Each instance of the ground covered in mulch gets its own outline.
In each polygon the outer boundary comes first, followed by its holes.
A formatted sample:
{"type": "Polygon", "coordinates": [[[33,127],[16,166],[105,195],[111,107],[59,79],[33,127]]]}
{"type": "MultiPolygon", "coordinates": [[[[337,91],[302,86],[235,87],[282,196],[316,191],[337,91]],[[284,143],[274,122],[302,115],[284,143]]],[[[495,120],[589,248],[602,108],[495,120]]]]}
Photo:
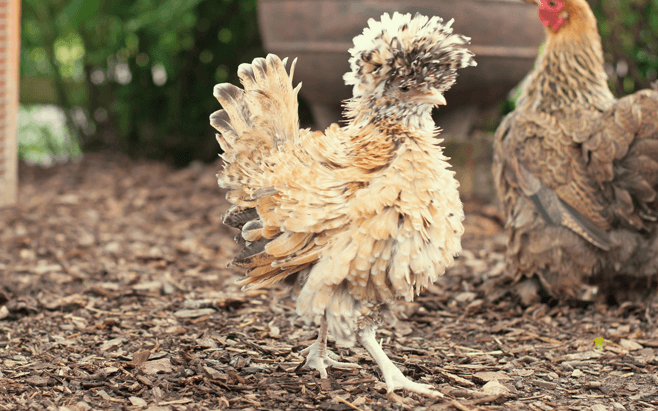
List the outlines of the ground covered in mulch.
{"type": "Polygon", "coordinates": [[[208,410],[219,409],[268,410],[289,409],[354,410],[652,410],[658,408],[658,300],[640,304],[570,306],[549,303],[523,307],[503,290],[492,290],[482,285],[503,275],[504,240],[496,207],[468,200],[464,252],[453,269],[413,303],[401,303],[395,310],[400,321],[379,331],[384,349],[407,376],[434,385],[446,398],[433,400],[402,392],[388,398],[377,367],[363,348],[336,348],[344,360],[360,364],[362,369],[353,371],[329,370],[329,380],[320,380],[318,372],[302,369],[300,351],[313,341],[318,331],[295,317],[294,304],[282,288],[244,294],[232,283],[242,273],[225,267],[238,248],[231,240],[235,234],[220,223],[227,206],[213,176],[220,165],[196,165],[180,170],[105,153],[87,155],[82,161],[46,169],[21,165],[20,205],[0,211],[0,410],[208,410]]]}

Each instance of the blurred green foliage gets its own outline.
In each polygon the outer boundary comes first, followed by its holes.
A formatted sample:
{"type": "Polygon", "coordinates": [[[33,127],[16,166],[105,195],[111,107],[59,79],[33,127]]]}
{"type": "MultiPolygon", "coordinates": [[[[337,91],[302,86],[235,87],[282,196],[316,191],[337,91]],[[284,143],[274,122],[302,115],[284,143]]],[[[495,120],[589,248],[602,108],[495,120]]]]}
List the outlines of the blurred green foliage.
{"type": "Polygon", "coordinates": [[[209,114],[218,109],[219,105],[212,95],[212,87],[219,82],[237,82],[237,65],[262,54],[256,18],[256,0],[23,0],[22,20],[21,75],[32,77],[46,77],[53,82],[58,104],[67,112],[67,125],[84,150],[111,146],[131,154],[169,160],[182,166],[197,158],[207,160],[215,157],[218,150],[213,131],[208,122],[209,114]],[[76,108],[68,90],[71,82],[81,83],[86,93],[85,106],[76,108]]]}
{"type": "Polygon", "coordinates": [[[18,154],[21,159],[29,163],[36,163],[44,165],[50,165],[56,162],[65,161],[78,158],[81,154],[79,146],[73,143],[71,132],[65,127],[61,117],[63,113],[53,106],[47,107],[38,106],[34,107],[28,107],[21,105],[19,109],[18,124],[18,132],[20,136],[18,143],[18,154]]]}
{"type": "Polygon", "coordinates": [[[618,97],[647,87],[658,78],[658,0],[588,0],[598,20],[599,29],[602,39],[610,85],[611,89],[618,97]]]}

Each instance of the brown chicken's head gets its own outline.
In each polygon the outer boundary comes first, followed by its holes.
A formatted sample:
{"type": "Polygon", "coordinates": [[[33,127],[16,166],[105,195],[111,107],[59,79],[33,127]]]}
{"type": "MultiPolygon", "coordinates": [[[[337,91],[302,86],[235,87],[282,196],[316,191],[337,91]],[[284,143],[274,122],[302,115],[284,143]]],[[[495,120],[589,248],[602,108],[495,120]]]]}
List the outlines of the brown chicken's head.
{"type": "Polygon", "coordinates": [[[392,17],[387,13],[383,14],[380,21],[370,19],[362,34],[354,38],[354,47],[349,50],[352,56],[350,59],[351,71],[344,75],[345,84],[353,86],[353,100],[365,99],[373,105],[410,104],[432,106],[446,104],[443,94],[456,82],[456,69],[476,65],[473,53],[463,46],[469,42],[470,38],[452,33],[452,20],[446,23],[439,17],[429,17],[421,15],[402,14],[395,12],[392,17]]]}
{"type": "Polygon", "coordinates": [[[586,0],[523,0],[526,2],[537,6],[538,10],[539,18],[543,25],[547,27],[548,35],[555,35],[559,33],[568,36],[576,37],[596,27],[596,23],[595,18],[586,0]]]}

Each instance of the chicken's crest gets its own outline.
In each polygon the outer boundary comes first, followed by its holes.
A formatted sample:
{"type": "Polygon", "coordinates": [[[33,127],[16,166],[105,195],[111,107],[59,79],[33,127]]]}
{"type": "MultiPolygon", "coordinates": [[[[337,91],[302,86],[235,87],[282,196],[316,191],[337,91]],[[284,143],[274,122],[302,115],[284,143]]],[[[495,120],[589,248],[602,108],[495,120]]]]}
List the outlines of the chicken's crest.
{"type": "Polygon", "coordinates": [[[476,66],[473,53],[462,46],[470,42],[470,38],[462,35],[453,34],[452,24],[454,19],[444,23],[442,18],[435,16],[431,18],[417,13],[412,19],[411,14],[402,14],[395,12],[392,17],[387,12],[382,15],[381,21],[370,19],[362,34],[354,38],[354,47],[349,50],[352,56],[350,60],[351,70],[343,76],[347,85],[353,85],[354,98],[365,97],[379,98],[384,92],[384,88],[393,84],[401,88],[413,87],[420,88],[433,88],[442,93],[446,91],[455,83],[458,69],[470,66],[476,66]]]}

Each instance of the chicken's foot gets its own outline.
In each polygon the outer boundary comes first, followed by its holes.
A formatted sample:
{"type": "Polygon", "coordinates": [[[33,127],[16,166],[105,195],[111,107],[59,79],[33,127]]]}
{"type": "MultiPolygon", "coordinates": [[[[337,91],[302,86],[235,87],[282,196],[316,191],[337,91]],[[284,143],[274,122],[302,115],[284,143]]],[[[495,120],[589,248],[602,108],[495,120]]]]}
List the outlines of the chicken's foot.
{"type": "Polygon", "coordinates": [[[339,369],[351,369],[362,368],[357,364],[340,362],[335,360],[339,358],[338,355],[327,349],[327,340],[328,328],[326,319],[323,315],[318,338],[314,343],[300,352],[300,354],[306,356],[306,362],[303,368],[311,368],[319,371],[321,378],[327,378],[327,373],[326,368],[330,366],[339,369]]]}
{"type": "Polygon", "coordinates": [[[403,389],[410,391],[432,398],[443,397],[443,394],[435,390],[433,386],[428,384],[422,384],[414,382],[405,377],[402,373],[387,356],[380,345],[376,341],[374,328],[367,328],[359,332],[359,340],[365,349],[369,352],[380,368],[389,393],[399,389],[403,389]]]}

